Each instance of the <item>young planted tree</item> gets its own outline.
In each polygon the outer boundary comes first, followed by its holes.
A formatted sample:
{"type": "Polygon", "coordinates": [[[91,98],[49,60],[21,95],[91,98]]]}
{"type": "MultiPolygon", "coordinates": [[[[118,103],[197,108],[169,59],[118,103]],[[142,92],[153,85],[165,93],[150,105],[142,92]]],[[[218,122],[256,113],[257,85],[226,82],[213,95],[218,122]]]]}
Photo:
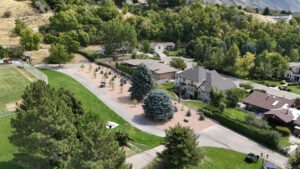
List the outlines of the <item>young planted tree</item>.
{"type": "Polygon", "coordinates": [[[89,68],[89,72],[91,72],[92,68],[93,68],[91,64],[90,64],[89,68]]]}
{"type": "Polygon", "coordinates": [[[152,119],[159,120],[166,120],[172,118],[174,111],[174,107],[172,104],[170,96],[164,91],[162,90],[154,90],[150,92],[145,100],[143,107],[145,113],[147,117],[152,119]]]}
{"type": "Polygon", "coordinates": [[[133,104],[136,108],[137,103],[138,103],[137,99],[133,99],[133,104]]]}
{"type": "Polygon", "coordinates": [[[131,94],[131,99],[137,99],[137,101],[140,101],[153,89],[154,85],[153,78],[152,80],[152,75],[150,71],[146,66],[145,64],[141,63],[142,64],[138,65],[136,69],[134,70],[131,81],[132,81],[132,85],[129,90],[129,91],[131,94]]]}
{"type": "Polygon", "coordinates": [[[85,67],[83,63],[80,68],[82,69],[82,72],[85,67]]]}
{"type": "Polygon", "coordinates": [[[94,71],[93,74],[93,75],[96,80],[97,75],[96,71],[94,71]]]}
{"type": "Polygon", "coordinates": [[[166,148],[165,149],[162,153],[158,153],[158,158],[162,160],[165,164],[166,168],[171,169],[179,169],[193,167],[198,167],[198,166],[203,158],[203,156],[198,145],[197,140],[198,136],[193,132],[193,130],[187,127],[183,127],[178,124],[174,127],[167,130],[166,131],[166,135],[165,140],[163,144],[166,148]]]}

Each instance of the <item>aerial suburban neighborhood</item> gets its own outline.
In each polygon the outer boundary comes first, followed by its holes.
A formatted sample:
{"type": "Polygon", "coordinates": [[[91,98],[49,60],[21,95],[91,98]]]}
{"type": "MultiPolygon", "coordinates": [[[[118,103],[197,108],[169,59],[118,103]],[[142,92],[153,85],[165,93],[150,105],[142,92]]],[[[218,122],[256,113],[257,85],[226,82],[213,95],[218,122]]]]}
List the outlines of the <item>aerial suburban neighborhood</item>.
{"type": "Polygon", "coordinates": [[[0,0],[0,169],[184,169],[188,168],[209,169],[300,169],[300,13],[300,3],[293,0],[274,3],[269,0],[255,2],[237,0],[233,1],[143,0],[0,0]]]}

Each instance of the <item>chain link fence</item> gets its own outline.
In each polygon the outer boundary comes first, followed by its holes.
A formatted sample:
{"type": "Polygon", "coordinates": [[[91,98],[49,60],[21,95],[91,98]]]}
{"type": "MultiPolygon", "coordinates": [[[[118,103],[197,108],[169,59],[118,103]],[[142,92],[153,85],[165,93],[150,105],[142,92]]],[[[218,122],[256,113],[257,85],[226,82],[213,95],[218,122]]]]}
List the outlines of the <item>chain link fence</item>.
{"type": "Polygon", "coordinates": [[[35,67],[28,64],[22,61],[13,61],[12,64],[16,65],[23,68],[28,72],[32,74],[37,78],[44,81],[47,85],[48,83],[48,79],[46,75],[37,69],[35,67]]]}

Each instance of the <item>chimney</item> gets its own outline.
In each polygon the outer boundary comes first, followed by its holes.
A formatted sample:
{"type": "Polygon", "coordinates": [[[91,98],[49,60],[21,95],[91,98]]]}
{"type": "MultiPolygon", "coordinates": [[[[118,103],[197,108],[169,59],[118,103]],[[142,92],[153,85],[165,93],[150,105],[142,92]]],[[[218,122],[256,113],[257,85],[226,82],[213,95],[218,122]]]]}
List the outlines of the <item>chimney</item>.
{"type": "Polygon", "coordinates": [[[211,88],[211,84],[212,86],[211,81],[211,73],[210,72],[206,72],[206,78],[207,86],[210,91],[211,88]]]}

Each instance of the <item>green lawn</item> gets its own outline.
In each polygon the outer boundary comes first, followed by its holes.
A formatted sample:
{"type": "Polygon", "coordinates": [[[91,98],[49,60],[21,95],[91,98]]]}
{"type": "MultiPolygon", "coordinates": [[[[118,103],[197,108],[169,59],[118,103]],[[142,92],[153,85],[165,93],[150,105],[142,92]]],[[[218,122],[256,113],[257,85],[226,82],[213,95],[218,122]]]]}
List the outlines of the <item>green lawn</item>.
{"type": "Polygon", "coordinates": [[[288,86],[288,88],[290,88],[292,93],[299,94],[300,96],[300,86],[288,86]]]}
{"type": "Polygon", "coordinates": [[[129,133],[131,139],[134,139],[131,143],[137,147],[141,148],[143,150],[149,149],[158,145],[163,141],[163,138],[159,137],[143,132],[140,130],[135,128],[115,113],[102,102],[94,95],[90,92],[84,87],[76,81],[70,77],[61,73],[55,71],[49,70],[42,70],[48,77],[49,82],[50,86],[55,88],[59,88],[63,87],[73,92],[77,99],[81,101],[85,110],[94,112],[99,113],[101,118],[105,121],[114,121],[120,125],[115,129],[117,130],[119,129],[129,133]]]}
{"type": "Polygon", "coordinates": [[[240,110],[233,108],[226,108],[223,113],[223,114],[232,119],[238,120],[244,122],[246,121],[246,118],[247,114],[240,110]]]}
{"type": "Polygon", "coordinates": [[[30,82],[24,75],[22,75],[18,69],[20,69],[13,66],[0,66],[0,112],[1,110],[1,109],[5,108],[5,105],[9,103],[13,103],[16,101],[20,100],[24,90],[27,85],[31,83],[30,82]]]}
{"type": "Polygon", "coordinates": [[[159,85],[155,88],[160,89],[162,89],[166,91],[171,97],[172,100],[178,100],[178,98],[174,92],[171,90],[174,90],[175,86],[173,83],[164,83],[159,85]]]}
{"type": "Polygon", "coordinates": [[[15,168],[11,162],[9,162],[12,158],[14,153],[17,151],[16,147],[15,147],[9,143],[8,137],[11,135],[12,129],[10,126],[10,122],[11,118],[15,117],[15,115],[10,115],[12,116],[1,117],[0,120],[0,168],[7,169],[13,169],[15,168]]]}
{"type": "MultiPolygon", "coordinates": [[[[204,156],[204,158],[200,165],[196,168],[205,169],[260,169],[263,163],[262,159],[261,161],[260,159],[258,163],[248,163],[244,161],[246,154],[234,151],[221,148],[207,147],[202,147],[201,150],[204,156]]],[[[160,161],[156,158],[155,160],[143,169],[159,169],[158,165],[160,161]]]]}
{"type": "Polygon", "coordinates": [[[202,148],[202,150],[203,154],[204,152],[205,157],[201,167],[203,168],[201,169],[260,169],[262,165],[262,159],[261,161],[260,159],[258,163],[252,163],[250,164],[244,161],[245,157],[245,154],[237,152],[230,150],[219,148],[206,147],[202,148]]]}

